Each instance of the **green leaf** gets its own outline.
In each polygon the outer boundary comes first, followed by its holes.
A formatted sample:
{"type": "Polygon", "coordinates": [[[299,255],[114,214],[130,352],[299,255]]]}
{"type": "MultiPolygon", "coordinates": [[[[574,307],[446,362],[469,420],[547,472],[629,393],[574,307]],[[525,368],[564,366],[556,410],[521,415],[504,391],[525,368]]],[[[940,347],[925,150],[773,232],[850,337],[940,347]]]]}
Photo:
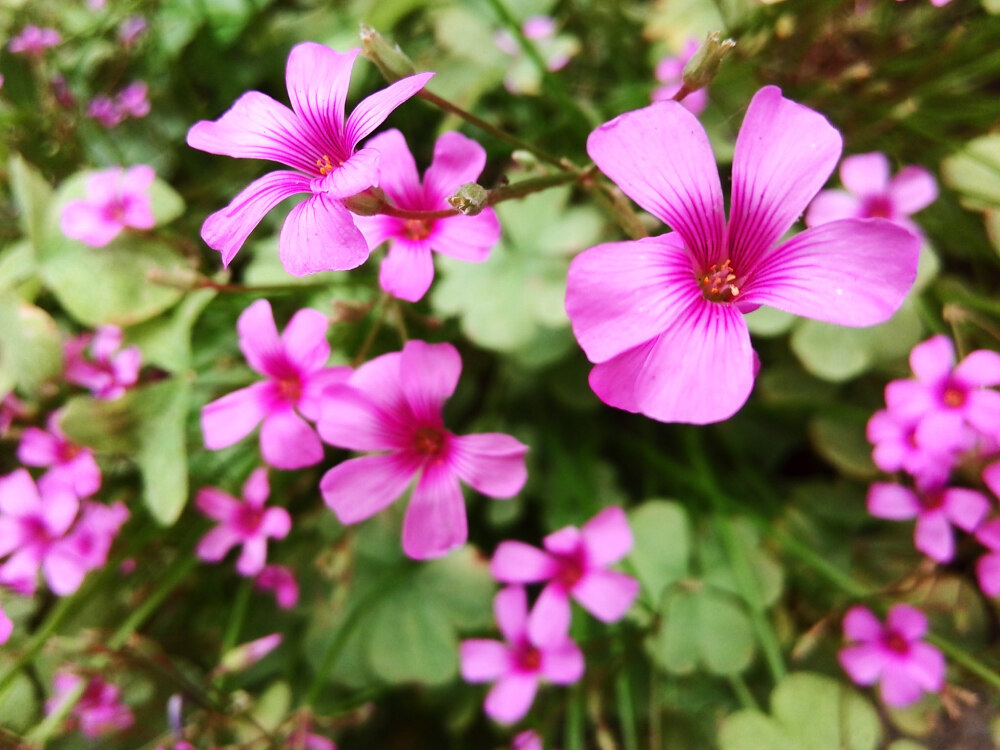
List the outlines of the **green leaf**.
{"type": "Polygon", "coordinates": [[[628,515],[634,541],[629,557],[641,586],[653,600],[658,601],[666,588],[687,575],[690,552],[690,531],[686,512],[678,503],[661,500],[651,500],[630,511],[628,515]]]}
{"type": "Polygon", "coordinates": [[[796,315],[768,307],[761,307],[746,315],[745,319],[749,329],[754,335],[764,337],[772,337],[781,335],[789,331],[798,319],[796,315]]]}
{"type": "Polygon", "coordinates": [[[195,323],[207,304],[216,296],[217,292],[211,289],[201,289],[187,294],[184,298],[168,316],[161,316],[134,326],[128,332],[128,343],[138,345],[142,352],[144,363],[158,366],[174,374],[181,374],[191,367],[191,332],[195,323]]]}
{"type": "MultiPolygon", "coordinates": [[[[742,547],[741,553],[745,556],[750,574],[759,596],[759,601],[746,601],[747,606],[759,606],[768,607],[776,603],[781,595],[784,583],[783,569],[779,562],[766,552],[761,545],[758,532],[747,519],[733,519],[732,526],[736,543],[742,547]]],[[[703,580],[714,587],[728,591],[738,596],[740,591],[729,560],[714,527],[713,532],[698,546],[699,558],[703,572],[703,580]]]]}
{"type": "Polygon", "coordinates": [[[427,563],[419,568],[414,585],[436,610],[441,611],[454,626],[461,629],[480,629],[489,627],[493,621],[491,604],[495,591],[495,584],[490,574],[488,562],[474,547],[468,545],[441,558],[427,563]]]}
{"type": "Polygon", "coordinates": [[[719,733],[720,750],[873,750],[878,746],[882,732],[878,715],[869,703],[852,689],[828,677],[809,673],[794,673],[785,678],[772,693],[772,717],[753,710],[738,711],[724,721],[719,733]]]}
{"type": "Polygon", "coordinates": [[[941,165],[942,174],[946,183],[963,195],[963,203],[968,207],[977,210],[1000,206],[1000,132],[977,138],[967,143],[961,151],[945,159],[941,165]]]}
{"type": "Polygon", "coordinates": [[[156,176],[150,188],[151,209],[155,220],[155,226],[163,225],[182,215],[185,209],[185,203],[181,195],[162,179],[156,176]]]}
{"type": "Polygon", "coordinates": [[[872,448],[866,437],[866,423],[858,420],[839,417],[817,417],[809,422],[809,433],[813,444],[819,454],[830,463],[849,476],[864,480],[871,480],[880,475],[871,458],[872,448]]]}
{"type": "Polygon", "coordinates": [[[365,648],[372,669],[382,679],[392,683],[419,682],[432,685],[443,684],[454,678],[458,671],[458,641],[444,611],[436,607],[417,590],[408,586],[395,588],[380,604],[367,625],[370,636],[365,648]]]}
{"type": "Polygon", "coordinates": [[[188,477],[185,430],[190,396],[190,385],[186,382],[176,378],[133,391],[137,394],[134,403],[141,428],[138,435],[138,450],[136,458],[143,479],[144,501],[155,519],[162,525],[169,526],[177,520],[186,503],[188,491],[188,477]]]}
{"type": "Polygon", "coordinates": [[[652,641],[653,657],[658,664],[671,673],[682,674],[693,672],[698,663],[697,636],[699,625],[699,613],[696,595],[687,589],[674,592],[669,592],[664,599],[664,605],[661,610],[662,622],[652,641]]]}
{"type": "Polygon", "coordinates": [[[0,382],[17,385],[23,391],[30,394],[36,394],[45,383],[59,376],[62,371],[63,363],[61,338],[56,324],[44,310],[22,301],[8,292],[0,294],[0,382]]]}
{"type": "Polygon", "coordinates": [[[667,594],[660,627],[653,637],[653,655],[658,664],[671,673],[684,674],[692,672],[700,663],[715,674],[736,674],[747,668],[753,659],[755,645],[752,624],[748,614],[732,598],[693,583],[688,586],[667,594]]]}
{"type": "MultiPolygon", "coordinates": [[[[32,681],[26,673],[20,672],[14,676],[13,681],[4,693],[3,699],[0,703],[0,727],[17,732],[22,732],[31,727],[40,708],[34,685],[32,681]]],[[[14,659],[10,657],[2,662],[5,671],[11,666],[9,662],[14,659]]]]}
{"type": "Polygon", "coordinates": [[[0,253],[0,291],[13,288],[32,277],[36,270],[35,254],[32,245],[27,241],[18,241],[4,248],[0,253]]]}
{"type": "Polygon", "coordinates": [[[9,166],[11,185],[18,212],[19,224],[31,243],[37,248],[46,232],[46,224],[53,196],[53,189],[37,169],[16,153],[10,157],[9,166]]]}

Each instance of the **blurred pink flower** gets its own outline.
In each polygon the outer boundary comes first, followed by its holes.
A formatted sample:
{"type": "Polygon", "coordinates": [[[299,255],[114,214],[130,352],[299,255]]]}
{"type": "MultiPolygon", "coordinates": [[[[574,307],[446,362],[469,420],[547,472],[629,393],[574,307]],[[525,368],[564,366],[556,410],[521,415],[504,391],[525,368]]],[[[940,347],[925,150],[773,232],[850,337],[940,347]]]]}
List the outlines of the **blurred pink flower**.
{"type": "Polygon", "coordinates": [[[360,49],[341,53],[314,42],[297,44],[288,56],[286,83],[293,110],[256,91],[246,92],[217,121],[201,121],[192,126],[187,135],[188,146],[214,154],[278,161],[297,171],[274,171],[252,182],[225,208],[207,217],[201,232],[203,240],[222,255],[223,264],[227,267],[253,229],[270,210],[288,197],[305,192],[311,196],[291,210],[279,235],[279,255],[286,272],[298,276],[328,270],[347,270],[364,263],[371,251],[341,201],[379,183],[379,154],[371,147],[355,151],[358,143],[373,132],[395,108],[418,92],[434,73],[423,73],[407,77],[362,100],[346,120],[344,109],[352,68],[360,49]]]}
{"type": "Polygon", "coordinates": [[[102,95],[93,98],[88,104],[87,113],[87,117],[95,120],[102,126],[107,129],[115,128],[124,121],[126,115],[120,108],[115,100],[107,96],[102,95]]]}
{"type": "Polygon", "coordinates": [[[676,102],[662,102],[622,115],[594,130],[588,140],[588,152],[602,171],[642,207],[673,228],[673,232],[637,241],[607,243],[584,251],[573,260],[568,273],[566,308],[577,340],[593,364],[589,383],[601,401],[660,421],[702,424],[727,419],[739,410],[752,392],[757,363],[743,315],[765,304],[792,313],[842,325],[866,326],[885,321],[899,306],[915,279],[919,242],[911,233],[885,220],[846,219],[809,229],[781,243],[781,239],[831,172],[841,152],[841,136],[821,114],[782,97],[779,89],[771,85],[758,91],[751,102],[737,140],[733,165],[731,210],[727,226],[721,186],[710,142],[696,117],[676,102]]]}
{"type": "Polygon", "coordinates": [[[314,733],[310,731],[311,727],[311,723],[307,718],[299,724],[288,736],[286,740],[286,747],[290,750],[337,750],[336,744],[330,739],[314,733]]]}
{"type": "Polygon", "coordinates": [[[855,606],[848,611],[843,623],[845,638],[856,643],[841,650],[838,655],[841,665],[855,683],[866,686],[879,682],[882,700],[889,706],[903,706],[915,702],[925,692],[939,692],[944,684],[946,664],[942,655],[937,649],[921,640],[927,631],[926,616],[919,610],[906,604],[896,604],[889,609],[885,627],[866,607],[855,606]]]}
{"type": "Polygon", "coordinates": [[[260,590],[273,591],[278,605],[281,609],[290,609],[297,604],[299,597],[299,587],[293,572],[287,567],[279,565],[267,565],[257,575],[254,582],[255,587],[260,590]]]}
{"type": "Polygon", "coordinates": [[[140,15],[134,15],[124,19],[119,26],[118,31],[118,39],[126,46],[130,46],[148,29],[148,24],[145,18],[140,15]]]}
{"type": "Polygon", "coordinates": [[[18,447],[17,455],[22,464],[30,466],[44,466],[51,467],[42,478],[41,482],[58,482],[69,488],[78,498],[85,498],[97,492],[101,484],[101,473],[91,450],[73,443],[63,434],[59,426],[60,413],[54,411],[46,421],[47,431],[32,426],[25,429],[18,447]]]}
{"type": "Polygon", "coordinates": [[[95,502],[84,501],[82,505],[77,522],[67,538],[67,542],[82,564],[88,571],[100,569],[106,564],[111,547],[121,528],[129,517],[129,511],[123,503],[116,502],[110,506],[95,502]]]}
{"type": "Polygon", "coordinates": [[[206,562],[220,562],[233,546],[242,546],[242,551],[236,565],[237,571],[243,576],[254,577],[265,568],[268,538],[283,539],[291,529],[291,519],[287,511],[281,507],[263,508],[270,492],[266,468],[256,468],[243,486],[243,502],[214,487],[203,488],[197,493],[196,504],[201,512],[219,523],[203,537],[197,547],[197,556],[206,562]]]}
{"type": "Polygon", "coordinates": [[[52,89],[53,95],[60,106],[67,109],[75,108],[76,104],[76,100],[70,88],[66,79],[63,75],[57,75],[52,78],[50,82],[52,89]]]}
{"type": "Polygon", "coordinates": [[[920,419],[906,418],[887,409],[883,409],[875,412],[868,421],[866,433],[869,441],[874,446],[872,455],[874,464],[882,470],[890,473],[902,470],[914,477],[918,485],[924,487],[944,484],[961,450],[973,447],[975,440],[970,430],[962,442],[934,450],[923,447],[916,441],[916,430],[920,419]]]}
{"type": "MultiPolygon", "coordinates": [[[[557,27],[554,19],[545,15],[534,15],[525,20],[521,28],[524,37],[532,42],[544,63],[547,70],[553,72],[562,69],[578,51],[579,45],[576,39],[567,35],[556,36],[557,27]]],[[[512,93],[538,94],[540,89],[541,79],[532,61],[528,60],[521,47],[520,41],[507,29],[501,29],[494,35],[494,42],[501,51],[515,58],[508,67],[504,80],[505,88],[512,93]]]]}
{"type": "Polygon", "coordinates": [[[547,642],[550,633],[568,633],[571,617],[570,596],[597,618],[607,623],[619,620],[631,605],[638,593],[638,582],[628,575],[607,569],[610,564],[623,558],[632,547],[632,533],[622,508],[611,507],[603,510],[580,529],[570,526],[548,535],[543,541],[546,552],[518,541],[505,541],[498,546],[491,563],[491,574],[499,582],[519,584],[549,581],[535,604],[531,626],[541,629],[529,632],[536,642],[547,642]]]}
{"type": "Polygon", "coordinates": [[[976,531],[976,538],[989,552],[979,558],[976,565],[976,574],[981,589],[988,597],[995,597],[1000,596],[1000,518],[995,518],[981,525],[976,531]]]}
{"type": "Polygon", "coordinates": [[[122,330],[116,326],[99,326],[93,334],[82,334],[68,340],[64,347],[65,366],[64,377],[67,382],[87,388],[91,391],[95,398],[103,400],[113,400],[122,396],[126,390],[136,384],[141,366],[141,351],[134,346],[121,349],[123,338],[122,330]]]}
{"type": "MultiPolygon", "coordinates": [[[[672,100],[683,84],[683,68],[699,49],[701,42],[695,38],[689,38],[686,42],[683,50],[679,55],[662,58],[658,63],[655,70],[655,77],[663,85],[654,89],[651,95],[652,102],[672,100]]],[[[688,94],[682,101],[682,105],[695,115],[699,115],[707,107],[708,98],[707,89],[701,88],[688,94]]]]}
{"type": "MultiPolygon", "coordinates": [[[[484,262],[500,236],[500,224],[492,207],[474,216],[459,215],[435,220],[409,220],[383,215],[355,217],[354,221],[371,249],[388,240],[390,250],[381,265],[379,279],[382,288],[399,298],[413,302],[422,298],[431,285],[434,274],[432,251],[471,262],[484,262]]],[[[450,208],[446,199],[465,183],[475,182],[486,163],[486,152],[478,143],[456,132],[442,134],[435,143],[434,157],[422,183],[413,157],[402,134],[394,128],[372,138],[365,146],[381,153],[380,187],[396,207],[417,211],[433,211],[450,208]]]]}
{"type": "Polygon", "coordinates": [[[541,738],[534,730],[525,730],[516,735],[513,740],[512,746],[512,750],[545,750],[541,738]]]}
{"type": "Polygon", "coordinates": [[[13,392],[9,392],[0,401],[0,437],[4,437],[7,433],[15,419],[25,416],[27,412],[25,405],[13,392]]]}
{"type": "Polygon", "coordinates": [[[79,501],[65,486],[58,484],[36,486],[27,470],[22,468],[0,478],[0,557],[8,557],[0,568],[0,583],[9,586],[19,593],[29,595],[36,590],[38,573],[42,572],[50,589],[60,597],[75,592],[88,571],[86,563],[78,554],[73,540],[68,533],[78,513],[79,501]]]}
{"type": "Polygon", "coordinates": [[[937,198],[937,182],[929,171],[919,166],[907,166],[890,179],[890,165],[887,157],[881,151],[845,157],[840,166],[840,179],[846,190],[825,190],[820,192],[809,206],[805,218],[806,225],[811,227],[845,218],[885,218],[922,236],[920,229],[909,217],[930,204],[937,198]]]}
{"type": "MultiPolygon", "coordinates": [[[[952,0],[931,0],[932,5],[936,7],[942,7],[950,3],[952,0]]],[[[897,0],[897,2],[901,2],[905,0],[897,0]]]]}
{"type": "Polygon", "coordinates": [[[22,54],[33,57],[41,57],[48,48],[58,45],[61,41],[61,35],[55,29],[28,24],[22,29],[21,33],[11,39],[8,45],[9,52],[16,54],[22,54]]]}
{"type": "Polygon", "coordinates": [[[0,645],[5,644],[9,639],[13,631],[13,623],[1,606],[0,609],[0,645]]]}
{"type": "Polygon", "coordinates": [[[149,191],[155,177],[154,169],[145,165],[138,165],[125,169],[117,167],[91,173],[86,180],[87,198],[78,200],[71,200],[63,206],[59,225],[66,236],[94,247],[103,247],[113,240],[125,228],[150,229],[155,223],[149,191]]]}
{"type": "Polygon", "coordinates": [[[990,503],[987,497],[978,491],[957,487],[944,488],[940,486],[914,491],[899,484],[876,482],[869,489],[867,499],[868,512],[877,517],[892,520],[908,520],[916,518],[915,534],[914,538],[916,548],[937,562],[948,562],[953,558],[955,545],[952,524],[967,532],[973,532],[989,512],[990,503]]]}
{"type": "Polygon", "coordinates": [[[279,633],[274,633],[236,646],[224,655],[217,671],[219,673],[230,673],[245,670],[265,657],[282,644],[283,636],[279,633]]]}
{"type": "Polygon", "coordinates": [[[357,451],[378,451],[382,453],[347,460],[326,472],[319,485],[325,501],[344,525],[368,519],[396,500],[416,477],[417,483],[404,519],[402,544],[405,553],[416,560],[440,556],[465,543],[468,534],[465,507],[459,479],[491,498],[508,498],[518,493],[526,481],[525,455],[528,448],[510,435],[493,433],[458,436],[445,429],[441,414],[444,402],[454,391],[462,368],[460,356],[452,345],[408,341],[401,352],[385,354],[362,365],[344,385],[332,386],[325,393],[318,427],[321,438],[331,445],[357,451]]]}
{"type": "Polygon", "coordinates": [[[264,299],[252,303],[240,316],[237,323],[240,347],[250,367],[268,379],[230,393],[202,408],[201,422],[206,448],[216,451],[234,444],[245,437],[260,423],[260,449],[266,462],[278,469],[296,469],[315,464],[323,458],[322,445],[314,430],[306,421],[319,418],[321,394],[328,385],[345,381],[352,371],[346,366],[326,367],[331,352],[326,336],[329,319],[317,310],[305,309],[297,311],[279,337],[270,304],[264,299]]]}
{"type": "Polygon", "coordinates": [[[134,81],[123,88],[116,96],[116,103],[119,111],[133,118],[142,118],[149,114],[151,108],[148,98],[148,85],[143,81],[134,81]]]}
{"type": "MultiPolygon", "coordinates": [[[[91,739],[131,727],[134,723],[134,717],[129,707],[121,701],[121,691],[119,687],[95,675],[87,680],[82,696],[71,709],[71,714],[83,735],[91,739]]],[[[83,683],[84,678],[71,672],[61,671],[56,673],[53,682],[54,694],[46,703],[46,712],[52,714],[67,696],[83,683]]]]}
{"type": "Polygon", "coordinates": [[[578,682],[584,671],[584,657],[578,646],[570,639],[566,630],[548,632],[546,640],[540,642],[533,637],[532,632],[546,630],[533,622],[540,616],[536,607],[529,616],[526,593],[523,587],[516,586],[503,589],[494,598],[494,611],[498,626],[507,643],[484,639],[464,640],[460,646],[461,674],[467,682],[496,682],[486,697],[484,708],[489,716],[502,723],[515,723],[525,715],[533,702],[540,679],[563,685],[578,682]]]}

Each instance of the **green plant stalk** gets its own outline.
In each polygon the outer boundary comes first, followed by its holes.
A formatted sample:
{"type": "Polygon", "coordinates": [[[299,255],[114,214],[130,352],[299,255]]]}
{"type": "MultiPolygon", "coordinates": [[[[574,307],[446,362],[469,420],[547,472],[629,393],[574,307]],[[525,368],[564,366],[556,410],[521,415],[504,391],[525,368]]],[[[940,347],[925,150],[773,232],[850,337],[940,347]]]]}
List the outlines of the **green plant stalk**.
{"type": "Polygon", "coordinates": [[[194,554],[189,554],[178,558],[171,564],[156,590],[148,597],[134,610],[120,627],[112,634],[107,643],[109,649],[118,650],[125,644],[130,636],[142,626],[145,622],[184,579],[197,564],[197,560],[194,554]]]}
{"type": "Polygon", "coordinates": [[[629,676],[626,670],[622,668],[617,675],[615,681],[615,688],[618,717],[620,723],[624,750],[639,750],[635,708],[629,676]]]}
{"type": "Polygon", "coordinates": [[[741,706],[745,709],[760,711],[760,707],[750,691],[744,679],[738,674],[728,676],[729,683],[741,706]]]}
{"type": "Polygon", "coordinates": [[[85,692],[87,685],[86,681],[82,680],[60,700],[55,709],[46,715],[44,719],[29,732],[25,739],[34,746],[44,748],[47,742],[59,728],[63,721],[85,692]]]}
{"type": "Polygon", "coordinates": [[[565,724],[565,750],[585,750],[584,726],[585,722],[585,696],[578,685],[570,695],[566,711],[565,724]]]}
{"type": "Polygon", "coordinates": [[[34,658],[53,634],[62,624],[79,606],[83,599],[82,594],[89,592],[93,585],[87,586],[85,581],[84,585],[74,596],[61,598],[53,608],[40,628],[33,634],[16,660],[0,678],[0,703],[4,702],[7,691],[12,683],[14,678],[29,661],[34,658]]]}
{"type": "MultiPolygon", "coordinates": [[[[235,646],[238,640],[247,614],[253,586],[253,579],[244,579],[240,585],[221,644],[219,662],[235,646]]],[[[216,688],[222,688],[226,678],[226,674],[220,674],[216,677],[215,684],[216,688]]]]}

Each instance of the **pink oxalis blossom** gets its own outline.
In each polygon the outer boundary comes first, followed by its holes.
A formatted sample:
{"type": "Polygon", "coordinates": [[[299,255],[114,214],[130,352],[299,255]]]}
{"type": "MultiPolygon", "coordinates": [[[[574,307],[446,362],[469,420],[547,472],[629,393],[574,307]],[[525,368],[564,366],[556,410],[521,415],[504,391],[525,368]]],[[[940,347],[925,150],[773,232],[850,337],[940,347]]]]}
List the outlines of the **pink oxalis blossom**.
{"type": "Polygon", "coordinates": [[[280,539],[286,537],[291,528],[291,519],[287,511],[280,507],[264,508],[270,492],[266,468],[258,468],[253,471],[243,486],[243,497],[241,501],[214,487],[203,488],[197,493],[196,506],[200,511],[217,522],[217,526],[211,530],[202,538],[197,547],[197,556],[208,562],[217,562],[223,559],[233,546],[242,546],[242,551],[236,565],[237,570],[241,575],[251,577],[258,575],[265,567],[268,538],[280,539]]]}
{"type": "MultiPolygon", "coordinates": [[[[413,302],[422,298],[431,285],[434,274],[432,251],[471,262],[484,262],[500,237],[500,223],[491,207],[474,216],[459,215],[431,220],[397,218],[386,215],[358,216],[353,219],[371,248],[388,241],[390,250],[380,266],[380,287],[399,298],[413,302]]],[[[373,137],[365,146],[381,153],[380,188],[396,207],[413,211],[434,211],[451,208],[446,200],[463,185],[478,178],[486,164],[486,153],[482,146],[458,132],[444,133],[436,141],[433,160],[426,172],[422,183],[413,157],[401,132],[394,129],[373,137]]]]}
{"type": "Polygon", "coordinates": [[[360,49],[341,53],[316,43],[307,42],[295,46],[288,57],[286,82],[292,110],[258,91],[245,92],[219,120],[197,122],[187,133],[188,146],[215,154],[275,161],[295,169],[272,172],[252,182],[225,208],[208,217],[202,227],[202,237],[209,246],[220,252],[227,267],[255,226],[276,204],[293,195],[305,193],[310,197],[291,210],[279,234],[279,255],[286,272],[297,276],[328,270],[348,270],[365,262],[370,249],[342,201],[379,183],[379,152],[368,147],[355,151],[358,144],[378,127],[394,109],[418,92],[434,73],[423,73],[406,77],[362,100],[345,120],[345,105],[352,68],[360,49]]]}
{"type": "MultiPolygon", "coordinates": [[[[522,34],[535,48],[548,71],[554,72],[564,68],[579,49],[579,42],[572,37],[564,35],[556,36],[557,28],[554,18],[546,15],[535,15],[526,19],[521,27],[522,34]]],[[[515,58],[508,66],[504,81],[505,88],[512,93],[527,94],[539,94],[541,87],[541,77],[533,61],[523,52],[520,40],[507,29],[502,29],[495,34],[494,41],[499,50],[515,58]]]]}
{"type": "MultiPolygon", "coordinates": [[[[686,41],[683,51],[679,55],[664,57],[657,64],[654,74],[657,79],[662,85],[653,90],[651,97],[654,102],[672,100],[681,88],[683,84],[683,70],[685,65],[698,50],[701,44],[698,39],[691,38],[686,41]]],[[[681,102],[693,115],[698,115],[703,112],[708,102],[707,89],[703,88],[689,93],[681,102]]]]}
{"type": "Polygon", "coordinates": [[[278,606],[283,609],[290,609],[297,604],[299,597],[299,589],[297,581],[291,569],[280,565],[266,565],[257,575],[254,581],[254,585],[258,590],[273,591],[278,606]]]}
{"type": "Polygon", "coordinates": [[[843,623],[845,637],[854,644],[843,648],[838,655],[841,665],[855,683],[866,686],[879,682],[882,699],[889,706],[905,706],[918,700],[924,692],[939,692],[944,684],[946,664],[941,652],[922,640],[927,631],[927,619],[920,610],[905,604],[897,604],[890,607],[885,626],[865,607],[855,606],[848,611],[843,623]]]}
{"type": "Polygon", "coordinates": [[[526,590],[518,585],[501,590],[494,599],[495,618],[506,643],[485,639],[471,639],[462,642],[460,648],[461,674],[467,682],[496,682],[486,697],[484,708],[487,714],[501,723],[514,723],[525,715],[533,702],[540,679],[563,685],[578,681],[584,672],[584,657],[578,646],[569,638],[567,630],[541,627],[535,622],[540,616],[536,607],[529,615],[526,590]],[[538,640],[532,633],[546,632],[545,640],[538,640]]]}
{"type": "MultiPolygon", "coordinates": [[[[82,695],[71,709],[72,719],[84,736],[93,739],[103,735],[129,728],[134,724],[134,717],[130,709],[121,699],[121,688],[96,675],[87,679],[82,695]]],[[[55,712],[62,702],[84,682],[84,678],[71,672],[61,671],[56,673],[53,682],[54,694],[46,703],[46,712],[50,714],[55,712]]]]}
{"type": "Polygon", "coordinates": [[[779,241],[829,176],[841,153],[841,136],[821,114],[782,97],[779,89],[770,85],[756,92],[737,138],[732,175],[732,206],[727,224],[721,186],[709,140],[697,119],[678,102],[662,102],[622,115],[596,129],[588,138],[588,154],[630,198],[673,228],[673,232],[637,241],[609,243],[588,249],[571,262],[565,304],[576,338],[592,363],[590,386],[604,403],[662,421],[702,424],[727,419],[743,405],[753,387],[757,366],[743,314],[763,305],[828,322],[854,326],[869,326],[890,318],[915,280],[919,242],[909,231],[883,219],[845,219],[806,230],[786,241],[779,241]]]}
{"type": "Polygon", "coordinates": [[[545,750],[541,738],[534,730],[526,730],[519,733],[514,737],[512,745],[512,750],[545,750]]]}
{"type": "Polygon", "coordinates": [[[155,223],[149,191],[155,177],[154,169],[145,165],[138,165],[125,169],[117,167],[91,173],[86,180],[87,198],[69,201],[63,206],[60,218],[60,227],[66,236],[94,247],[104,247],[127,228],[140,229],[151,229],[155,223]]]}
{"type": "Polygon", "coordinates": [[[445,429],[441,413],[444,401],[454,392],[461,370],[461,358],[452,345],[409,341],[402,351],[383,355],[361,365],[346,383],[327,389],[318,426],[321,437],[331,445],[357,451],[375,451],[379,454],[351,459],[331,468],[319,484],[325,501],[343,524],[357,523],[381,511],[401,495],[414,478],[418,478],[403,524],[403,549],[410,557],[421,559],[443,555],[467,541],[467,523],[460,479],[484,495],[506,499],[518,493],[526,481],[525,445],[507,434],[491,433],[458,436],[445,429]]]}
{"type": "Polygon", "coordinates": [[[887,472],[903,471],[913,476],[919,486],[933,486],[945,483],[957,458],[958,452],[973,445],[971,438],[955,445],[939,446],[935,449],[922,446],[917,441],[915,433],[920,419],[899,414],[882,408],[874,413],[867,423],[867,439],[874,445],[872,454],[874,465],[887,472]]]}
{"type": "Polygon", "coordinates": [[[954,557],[955,545],[952,525],[970,533],[977,527],[989,512],[990,504],[986,496],[977,491],[967,488],[938,486],[915,491],[898,484],[879,482],[869,488],[867,503],[869,512],[876,517],[892,520],[905,520],[916,519],[914,540],[916,548],[937,562],[948,562],[954,557]]]}
{"type": "Polygon", "coordinates": [[[141,364],[141,351],[135,346],[122,349],[123,334],[119,326],[99,326],[93,334],[82,334],[67,341],[64,347],[64,378],[70,383],[88,388],[97,399],[112,400],[120,397],[137,382],[141,364]]]}
{"type": "Polygon", "coordinates": [[[279,337],[270,304],[267,300],[258,300],[242,312],[237,323],[240,347],[250,367],[268,379],[231,393],[205,406],[200,416],[206,447],[214,451],[235,444],[261,423],[260,448],[266,462],[278,469],[296,469],[315,464],[323,458],[322,445],[315,431],[305,420],[315,420],[319,417],[321,396],[326,386],[346,380],[351,372],[349,367],[326,367],[331,351],[325,334],[330,320],[317,310],[303,309],[295,313],[279,337]]]}
{"type": "Polygon", "coordinates": [[[108,96],[100,95],[92,99],[88,104],[86,113],[88,117],[96,121],[103,127],[107,129],[115,128],[125,120],[125,115],[120,109],[114,99],[108,96]]]}
{"type": "Polygon", "coordinates": [[[570,596],[602,622],[613,622],[623,617],[639,592],[638,581],[625,574],[607,569],[608,565],[623,558],[632,547],[632,533],[622,508],[612,507],[602,511],[580,529],[568,526],[549,535],[543,540],[545,551],[517,541],[505,541],[498,546],[491,563],[491,571],[495,579],[504,583],[524,584],[548,581],[536,603],[530,627],[543,629],[530,632],[535,640],[546,642],[549,632],[568,632],[571,617],[570,596]]]}
{"type": "MultiPolygon", "coordinates": [[[[989,551],[977,560],[976,571],[978,580],[981,590],[988,596],[993,597],[1000,596],[1000,518],[994,518],[978,527],[975,533],[976,539],[989,551]]],[[[1000,498],[1000,462],[995,462],[985,468],[982,475],[983,480],[995,496],[1000,498]]]]}
{"type": "Polygon", "coordinates": [[[22,29],[21,33],[12,38],[7,46],[11,53],[24,55],[32,57],[41,57],[47,49],[57,45],[61,42],[61,36],[57,30],[46,27],[40,27],[29,24],[22,29]]]}
{"type": "Polygon", "coordinates": [[[148,84],[143,81],[134,81],[126,86],[117,94],[115,102],[120,112],[127,116],[135,118],[142,118],[149,114],[151,107],[148,97],[148,84]]]}
{"type": "Polygon", "coordinates": [[[840,219],[881,217],[894,222],[922,237],[922,232],[909,216],[931,204],[937,197],[937,183],[930,172],[919,166],[907,166],[890,179],[890,165],[887,157],[881,151],[847,157],[841,163],[839,172],[841,181],[846,190],[825,190],[820,192],[810,205],[805,216],[805,224],[811,227],[840,219]]]}
{"type": "Polygon", "coordinates": [[[58,482],[69,488],[78,498],[85,498],[97,492],[101,484],[101,473],[91,450],[73,443],[62,432],[59,426],[59,416],[57,412],[48,417],[46,431],[35,427],[25,428],[16,454],[23,465],[41,467],[50,467],[41,481],[46,482],[58,482]]]}

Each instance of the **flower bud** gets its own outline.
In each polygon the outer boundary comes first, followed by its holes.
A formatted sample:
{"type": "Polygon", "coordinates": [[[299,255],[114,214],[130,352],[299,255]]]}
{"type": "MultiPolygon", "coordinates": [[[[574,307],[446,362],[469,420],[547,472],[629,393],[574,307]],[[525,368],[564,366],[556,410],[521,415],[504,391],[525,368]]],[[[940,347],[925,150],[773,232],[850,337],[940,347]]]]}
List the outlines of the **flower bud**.
{"type": "Polygon", "coordinates": [[[349,211],[358,215],[365,216],[371,216],[379,214],[385,203],[384,193],[380,188],[374,187],[343,200],[344,204],[349,211]]]}
{"type": "Polygon", "coordinates": [[[684,66],[682,75],[684,87],[690,91],[694,91],[708,86],[715,78],[722,62],[735,46],[736,42],[732,39],[720,40],[720,32],[715,31],[708,34],[705,41],[695,54],[688,61],[684,66]]]}
{"type": "Polygon", "coordinates": [[[215,673],[222,674],[243,671],[263,658],[282,643],[282,634],[275,633],[237,646],[224,654],[220,664],[215,673]]]}
{"type": "Polygon", "coordinates": [[[386,80],[391,83],[416,73],[416,68],[414,64],[398,45],[390,42],[378,32],[366,24],[361,24],[360,35],[363,53],[365,57],[375,64],[386,80]]]}
{"type": "Polygon", "coordinates": [[[462,185],[455,194],[447,198],[447,203],[465,215],[478,215],[488,204],[488,191],[477,183],[471,182],[462,185]]]}

